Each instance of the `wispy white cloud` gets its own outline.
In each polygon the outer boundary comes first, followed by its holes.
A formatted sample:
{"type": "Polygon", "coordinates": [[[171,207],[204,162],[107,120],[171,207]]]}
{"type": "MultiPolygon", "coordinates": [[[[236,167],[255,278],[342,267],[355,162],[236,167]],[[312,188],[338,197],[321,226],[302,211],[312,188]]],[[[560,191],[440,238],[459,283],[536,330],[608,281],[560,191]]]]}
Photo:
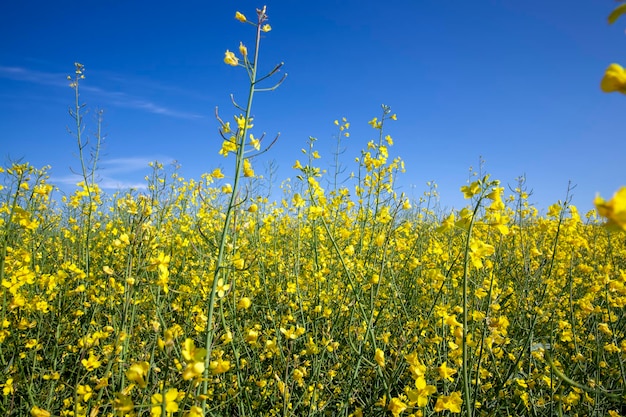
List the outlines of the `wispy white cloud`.
{"type": "Polygon", "coordinates": [[[28,82],[51,86],[65,87],[68,86],[67,76],[68,74],[55,73],[49,72],[43,72],[21,67],[5,66],[0,65],[0,78],[10,79],[18,81],[28,82]]]}
{"type": "Polygon", "coordinates": [[[152,91],[160,91],[175,95],[176,96],[184,96],[194,100],[199,100],[209,103],[214,103],[217,99],[214,95],[206,94],[194,89],[189,89],[167,84],[161,81],[157,82],[143,77],[134,77],[133,75],[125,74],[119,74],[114,72],[97,70],[97,73],[100,74],[107,79],[119,85],[131,87],[138,87],[148,89],[152,91]]]}
{"type": "Polygon", "coordinates": [[[126,158],[118,158],[102,160],[100,163],[103,173],[109,174],[113,173],[114,174],[135,172],[149,169],[149,163],[157,161],[163,163],[169,162],[173,160],[173,158],[165,157],[128,157],[126,158]]]}
{"type": "MultiPolygon", "coordinates": [[[[173,158],[165,157],[128,157],[103,160],[100,164],[100,168],[97,172],[98,184],[102,190],[127,190],[129,189],[142,190],[147,190],[147,182],[143,179],[150,169],[149,163],[156,161],[165,164],[174,163],[173,158]]],[[[82,180],[81,176],[77,174],[57,177],[51,178],[51,182],[59,185],[74,186],[82,180]]]]}
{"type": "MultiPolygon", "coordinates": [[[[164,106],[145,98],[118,91],[112,91],[94,86],[86,85],[82,85],[81,90],[92,93],[98,96],[106,104],[117,107],[134,109],[145,112],[158,115],[182,119],[200,119],[205,117],[195,113],[175,109],[164,106]]],[[[8,79],[18,81],[34,83],[42,85],[58,87],[67,87],[69,82],[67,79],[68,74],[38,71],[23,67],[7,66],[0,65],[0,78],[8,79]]]]}
{"type": "Polygon", "coordinates": [[[136,190],[147,190],[147,182],[136,182],[119,180],[111,179],[103,179],[99,184],[100,188],[104,190],[120,190],[124,191],[133,189],[136,190]]]}
{"type": "Polygon", "coordinates": [[[126,96],[125,99],[115,100],[111,100],[110,103],[118,107],[129,108],[141,110],[151,113],[161,115],[183,119],[202,119],[204,116],[189,112],[179,111],[169,108],[161,106],[153,102],[129,96],[126,96]]]}
{"type": "MultiPolygon", "coordinates": [[[[127,190],[131,189],[140,190],[147,190],[147,184],[145,181],[141,182],[130,179],[119,179],[108,177],[99,176],[98,184],[101,189],[107,191],[116,190],[127,190]]],[[[82,181],[82,177],[79,175],[71,175],[69,176],[55,177],[51,178],[51,182],[63,189],[67,186],[72,191],[78,183],[82,181]]]]}

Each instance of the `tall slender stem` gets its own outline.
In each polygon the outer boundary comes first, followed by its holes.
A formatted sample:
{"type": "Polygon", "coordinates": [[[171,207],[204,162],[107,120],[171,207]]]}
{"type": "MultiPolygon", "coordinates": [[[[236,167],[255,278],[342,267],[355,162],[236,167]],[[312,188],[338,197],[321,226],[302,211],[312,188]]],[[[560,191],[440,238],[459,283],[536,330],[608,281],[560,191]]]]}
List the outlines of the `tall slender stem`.
{"type": "MultiPolygon", "coordinates": [[[[216,301],[216,296],[219,278],[221,277],[226,266],[223,265],[226,249],[226,244],[229,234],[229,230],[237,203],[237,198],[243,169],[245,148],[245,144],[249,123],[255,89],[257,73],[260,40],[262,23],[265,19],[265,8],[261,11],[263,12],[259,13],[253,62],[251,68],[246,61],[246,66],[249,71],[250,77],[250,81],[247,104],[245,110],[243,127],[237,130],[236,141],[236,160],[234,181],[220,238],[218,256],[213,276],[212,290],[210,295],[208,313],[206,333],[206,348],[207,352],[205,360],[205,372],[203,384],[203,393],[206,394],[208,390],[208,378],[210,361],[214,334],[213,323],[213,319],[216,301]]],[[[204,413],[206,410],[206,397],[202,402],[202,407],[204,413]]]]}

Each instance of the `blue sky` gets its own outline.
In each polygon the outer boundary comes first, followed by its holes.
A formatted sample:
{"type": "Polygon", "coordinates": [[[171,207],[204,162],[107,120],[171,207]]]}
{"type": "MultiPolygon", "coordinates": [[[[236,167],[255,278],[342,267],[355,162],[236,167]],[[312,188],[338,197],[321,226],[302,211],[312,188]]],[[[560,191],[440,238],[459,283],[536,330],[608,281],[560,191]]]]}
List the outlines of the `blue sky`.
{"type": "MultiPolygon", "coordinates": [[[[386,125],[395,142],[390,155],[403,157],[407,170],[398,183],[401,191],[418,198],[432,179],[438,184],[442,207],[461,207],[464,203],[459,188],[466,183],[470,166],[476,167],[482,155],[486,172],[512,186],[518,176],[525,175],[536,207],[544,208],[564,197],[570,179],[575,185],[573,203],[583,211],[590,209],[596,192],[608,197],[626,182],[625,96],[600,92],[599,83],[605,68],[614,61],[625,65],[625,19],[610,27],[605,18],[615,5],[614,1],[516,0],[445,1],[437,0],[376,1],[370,0],[317,1],[274,0],[267,3],[272,31],[262,40],[260,69],[268,70],[283,60],[289,77],[278,90],[255,96],[255,133],[282,134],[274,147],[254,164],[258,174],[271,159],[278,165],[277,181],[296,175],[291,167],[310,136],[314,136],[325,168],[331,163],[336,129],[332,122],[345,116],[353,125],[342,160],[349,170],[355,169],[354,159],[376,133],[366,122],[380,113],[384,102],[398,115],[398,121],[386,125]]],[[[248,1],[46,1],[22,0],[0,5],[0,146],[3,162],[22,158],[36,166],[51,165],[52,181],[60,185],[75,182],[69,167],[79,168],[76,143],[66,130],[72,123],[67,111],[74,98],[65,76],[73,73],[75,60],[85,65],[86,78],[81,85],[81,99],[90,111],[86,118],[88,134],[95,130],[94,111],[104,109],[106,139],[99,172],[104,187],[143,186],[149,160],[178,161],[182,177],[195,178],[220,166],[228,176],[232,160],[219,156],[220,143],[213,111],[217,105],[224,120],[231,120],[234,112],[228,95],[245,101],[246,71],[223,64],[224,50],[236,50],[241,40],[251,48],[255,32],[233,18],[237,9],[252,19],[259,4],[248,1]]]]}

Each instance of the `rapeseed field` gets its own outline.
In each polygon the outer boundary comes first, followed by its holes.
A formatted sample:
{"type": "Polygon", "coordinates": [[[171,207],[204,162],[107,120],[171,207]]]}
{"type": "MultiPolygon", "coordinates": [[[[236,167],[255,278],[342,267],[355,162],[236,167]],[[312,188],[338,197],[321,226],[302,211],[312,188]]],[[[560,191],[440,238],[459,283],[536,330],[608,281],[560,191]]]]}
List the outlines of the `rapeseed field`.
{"type": "MultiPolygon", "coordinates": [[[[314,137],[308,141],[301,160],[293,161],[294,177],[277,203],[257,193],[253,156],[268,149],[271,141],[256,136],[250,115],[255,94],[280,87],[282,63],[267,74],[256,74],[261,37],[272,31],[263,7],[252,20],[238,11],[235,19],[256,29],[256,45],[226,51],[223,62],[249,74],[249,99],[232,118],[217,118],[223,142],[219,151],[233,167],[232,174],[216,169],[196,180],[187,180],[155,163],[146,192],[103,193],[96,182],[97,158],[83,155],[81,104],[78,93],[85,68],[79,63],[69,81],[76,94],[74,118],[83,178],[72,195],[57,201],[46,170],[19,162],[1,169],[0,196],[0,414],[8,416],[348,416],[557,416],[617,416],[626,414],[626,187],[608,200],[596,197],[596,210],[582,214],[566,199],[551,205],[544,216],[530,204],[523,179],[510,191],[481,171],[460,188],[468,205],[448,213],[435,210],[436,184],[416,202],[396,192],[393,184],[404,168],[401,158],[388,158],[393,141],[384,127],[401,121],[387,105],[369,122],[375,137],[357,158],[358,168],[348,186],[320,168],[314,137]],[[258,81],[275,78],[274,88],[257,88],[258,81]]],[[[626,91],[623,68],[610,67],[601,86],[607,91],[626,91]]],[[[338,142],[350,136],[349,120],[335,120],[338,142]]]]}

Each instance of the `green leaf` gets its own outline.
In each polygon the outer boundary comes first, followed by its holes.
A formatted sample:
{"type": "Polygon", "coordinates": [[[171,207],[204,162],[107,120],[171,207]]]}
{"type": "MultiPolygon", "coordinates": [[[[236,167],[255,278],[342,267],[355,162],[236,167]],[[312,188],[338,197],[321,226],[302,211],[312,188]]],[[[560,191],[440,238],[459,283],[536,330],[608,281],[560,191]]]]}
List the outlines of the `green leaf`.
{"type": "Polygon", "coordinates": [[[617,7],[612,11],[608,17],[608,23],[611,24],[615,23],[616,20],[622,15],[626,13],[626,3],[624,3],[617,7]]]}

